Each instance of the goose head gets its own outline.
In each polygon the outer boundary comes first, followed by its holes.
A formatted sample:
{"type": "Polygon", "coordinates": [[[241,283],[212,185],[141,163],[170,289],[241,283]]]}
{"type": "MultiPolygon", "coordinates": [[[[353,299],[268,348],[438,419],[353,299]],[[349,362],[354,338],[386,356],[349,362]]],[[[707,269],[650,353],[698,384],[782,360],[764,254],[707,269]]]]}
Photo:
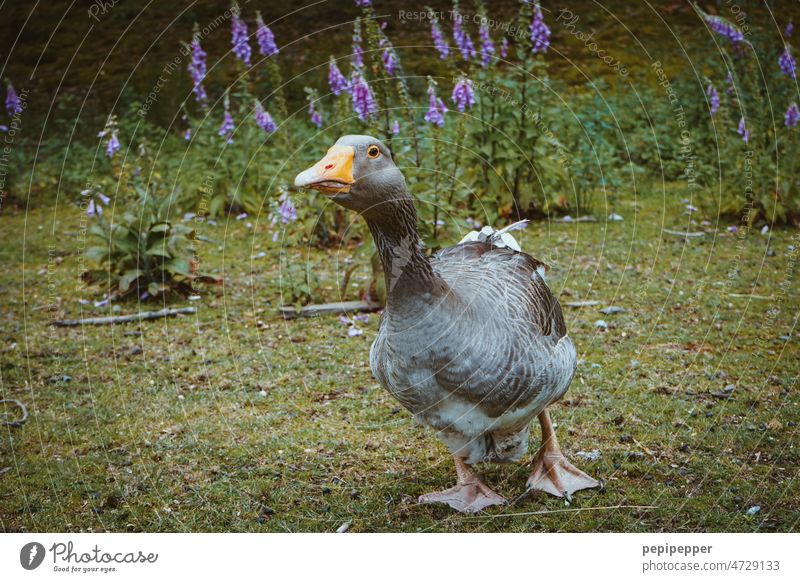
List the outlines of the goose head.
{"type": "Polygon", "coordinates": [[[296,187],[314,188],[330,196],[333,201],[347,208],[366,215],[390,212],[392,202],[399,199],[409,200],[404,177],[393,161],[390,151],[379,139],[364,135],[348,135],[342,137],[330,148],[325,156],[313,166],[297,175],[294,183],[296,187]]]}

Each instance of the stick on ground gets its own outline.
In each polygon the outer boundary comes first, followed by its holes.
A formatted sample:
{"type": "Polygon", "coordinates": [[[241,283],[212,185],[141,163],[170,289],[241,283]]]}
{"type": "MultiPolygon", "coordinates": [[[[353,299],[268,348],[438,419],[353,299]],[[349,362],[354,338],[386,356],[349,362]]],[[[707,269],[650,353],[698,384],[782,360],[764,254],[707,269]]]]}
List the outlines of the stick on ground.
{"type": "Polygon", "coordinates": [[[173,316],[181,314],[192,314],[197,312],[196,307],[183,307],[185,308],[164,309],[157,311],[151,311],[141,312],[134,314],[118,316],[101,317],[71,320],[54,320],[53,325],[64,327],[87,325],[110,325],[156,319],[173,316]]]}

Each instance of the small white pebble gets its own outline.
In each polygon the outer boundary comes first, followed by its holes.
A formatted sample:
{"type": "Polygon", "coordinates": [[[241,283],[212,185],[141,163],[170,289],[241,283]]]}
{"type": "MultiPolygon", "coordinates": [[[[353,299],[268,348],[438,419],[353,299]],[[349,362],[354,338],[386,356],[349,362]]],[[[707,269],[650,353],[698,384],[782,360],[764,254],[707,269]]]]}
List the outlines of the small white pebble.
{"type": "Polygon", "coordinates": [[[264,390],[260,390],[259,393],[260,396],[265,397],[267,396],[267,392],[264,390]]]}
{"type": "Polygon", "coordinates": [[[608,324],[603,320],[601,319],[599,320],[598,320],[594,323],[595,327],[599,328],[600,329],[604,329],[604,330],[608,328],[608,324]]]}
{"type": "Polygon", "coordinates": [[[747,509],[746,514],[748,516],[753,516],[760,512],[761,508],[757,505],[754,505],[747,509]]]}

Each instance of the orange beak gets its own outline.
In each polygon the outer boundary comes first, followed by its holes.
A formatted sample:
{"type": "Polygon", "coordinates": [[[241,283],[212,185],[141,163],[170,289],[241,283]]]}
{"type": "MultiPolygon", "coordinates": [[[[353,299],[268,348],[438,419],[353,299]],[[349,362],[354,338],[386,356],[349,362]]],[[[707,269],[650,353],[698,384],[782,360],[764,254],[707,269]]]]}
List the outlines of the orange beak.
{"type": "Polygon", "coordinates": [[[340,146],[334,145],[328,151],[325,157],[313,166],[297,175],[294,183],[296,187],[308,187],[330,193],[348,192],[353,181],[353,161],[355,152],[353,146],[340,146]]]}

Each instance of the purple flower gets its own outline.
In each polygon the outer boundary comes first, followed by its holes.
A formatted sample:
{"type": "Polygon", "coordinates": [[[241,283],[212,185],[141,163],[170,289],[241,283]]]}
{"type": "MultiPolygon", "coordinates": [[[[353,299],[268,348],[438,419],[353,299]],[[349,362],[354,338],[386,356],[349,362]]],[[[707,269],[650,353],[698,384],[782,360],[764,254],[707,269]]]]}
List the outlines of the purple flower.
{"type": "Polygon", "coordinates": [[[323,120],[320,112],[317,111],[313,99],[309,103],[308,111],[310,118],[311,122],[319,128],[323,125],[323,120]]]}
{"type": "Polygon", "coordinates": [[[709,98],[710,106],[710,114],[713,116],[718,110],[720,106],[720,99],[717,91],[713,84],[709,83],[707,90],[707,94],[709,98]]]}
{"type": "Polygon", "coordinates": [[[223,121],[218,130],[218,135],[225,138],[227,144],[233,143],[232,135],[233,135],[235,128],[234,121],[230,112],[230,103],[229,96],[226,94],[224,98],[224,114],[223,121]]]}
{"type": "Polygon", "coordinates": [[[785,36],[790,37],[792,36],[794,28],[793,24],[791,21],[786,25],[785,30],[785,36]]]}
{"type": "Polygon", "coordinates": [[[533,12],[533,19],[530,28],[530,39],[533,45],[532,52],[536,53],[540,52],[544,53],[550,45],[549,39],[551,32],[544,22],[540,4],[537,0],[534,5],[533,12]]]}
{"type": "Polygon", "coordinates": [[[188,141],[191,139],[191,129],[189,128],[187,128],[184,133],[184,138],[187,142],[188,141]]]}
{"type": "Polygon", "coordinates": [[[502,58],[506,58],[508,53],[509,43],[507,37],[504,36],[501,41],[500,48],[500,54],[502,58]]]}
{"type": "Polygon", "coordinates": [[[462,27],[463,17],[458,13],[454,14],[453,34],[455,43],[461,53],[464,60],[467,61],[475,57],[476,53],[473,43],[467,32],[462,27]]]}
{"type": "Polygon", "coordinates": [[[297,220],[297,211],[287,193],[283,192],[279,198],[280,204],[278,208],[278,213],[281,221],[284,225],[290,222],[297,220]]]}
{"type": "Polygon", "coordinates": [[[727,75],[726,76],[726,81],[728,85],[726,89],[726,91],[729,95],[733,95],[735,91],[735,84],[731,71],[728,71],[727,75]]]}
{"type": "Polygon", "coordinates": [[[472,82],[465,77],[462,76],[457,82],[454,87],[452,95],[452,100],[460,112],[463,112],[467,109],[471,108],[474,104],[474,95],[472,87],[472,82]]]}
{"type": "Polygon", "coordinates": [[[481,50],[482,66],[486,69],[495,53],[495,48],[490,36],[488,25],[484,22],[480,27],[479,31],[479,35],[481,43],[481,50]]]}
{"type": "Polygon", "coordinates": [[[255,121],[258,126],[267,133],[272,133],[277,130],[277,126],[272,117],[264,108],[260,102],[256,99],[255,112],[255,121]]]}
{"type": "Polygon", "coordinates": [[[737,133],[741,136],[744,143],[748,143],[749,139],[749,132],[746,128],[745,119],[742,115],[738,126],[737,133]]]}
{"type": "Polygon", "coordinates": [[[367,82],[361,74],[354,73],[351,83],[351,92],[353,109],[357,114],[359,118],[363,121],[367,120],[370,116],[377,112],[377,107],[371,90],[367,82]]]}
{"type": "Polygon", "coordinates": [[[429,80],[428,94],[429,96],[429,108],[424,117],[425,121],[430,123],[439,127],[443,127],[445,123],[444,114],[448,111],[443,101],[436,96],[435,83],[431,80],[429,80]]]}
{"type": "Polygon", "coordinates": [[[90,197],[86,212],[88,216],[102,216],[103,212],[103,206],[109,204],[110,200],[109,198],[101,193],[97,193],[96,196],[92,196],[93,192],[91,189],[86,189],[81,192],[81,196],[90,196],[90,197]]]}
{"type": "Polygon", "coordinates": [[[392,125],[391,131],[393,135],[398,135],[400,132],[400,127],[399,123],[396,119],[392,125]]]}
{"type": "Polygon", "coordinates": [[[5,105],[9,116],[13,116],[14,114],[21,113],[23,110],[20,99],[10,81],[7,81],[7,91],[5,105]]]}
{"type": "Polygon", "coordinates": [[[738,28],[726,20],[719,17],[703,13],[703,17],[711,29],[719,35],[730,40],[734,45],[740,42],[744,41],[744,35],[738,28]]]}
{"type": "Polygon", "coordinates": [[[796,78],[796,62],[790,51],[790,47],[786,45],[785,49],[779,58],[779,64],[782,72],[792,78],[796,78]]]}
{"type": "Polygon", "coordinates": [[[394,56],[393,49],[389,48],[385,48],[382,54],[382,59],[386,73],[390,76],[394,76],[395,68],[396,65],[394,56]]]}
{"type": "Polygon", "coordinates": [[[259,46],[259,51],[263,56],[268,57],[278,54],[279,50],[275,42],[274,36],[271,30],[264,22],[259,11],[258,11],[256,21],[257,25],[257,29],[255,34],[257,42],[259,46]]]}
{"type": "Polygon", "coordinates": [[[354,67],[359,68],[364,68],[363,55],[363,49],[361,45],[362,41],[361,34],[361,23],[360,18],[357,18],[354,25],[354,30],[352,38],[352,51],[351,62],[354,67]]]}
{"type": "Polygon", "coordinates": [[[106,144],[106,156],[112,159],[115,155],[121,148],[120,142],[119,142],[116,130],[111,130],[109,138],[106,144]]]}
{"type": "Polygon", "coordinates": [[[225,110],[224,115],[223,122],[219,128],[218,133],[220,136],[225,138],[227,143],[233,143],[232,136],[235,128],[233,119],[229,111],[225,110]]]}
{"type": "Polygon", "coordinates": [[[800,117],[800,110],[798,107],[797,103],[792,103],[787,109],[785,115],[785,123],[786,127],[792,128],[796,126],[800,117]]]}
{"type": "Polygon", "coordinates": [[[330,58],[328,80],[330,88],[333,94],[338,96],[341,93],[349,89],[349,84],[347,80],[341,72],[332,57],[330,58]]]}
{"type": "Polygon", "coordinates": [[[440,56],[440,60],[444,60],[449,56],[450,50],[449,46],[444,37],[437,19],[433,19],[431,23],[431,34],[434,45],[440,56]]]}
{"type": "Polygon", "coordinates": [[[247,66],[251,66],[251,48],[249,44],[248,28],[246,24],[239,16],[238,7],[232,16],[231,33],[233,51],[237,58],[247,66]]]}
{"type": "Polygon", "coordinates": [[[371,5],[371,0],[355,0],[355,2],[356,6],[361,8],[368,7],[371,5]]]}
{"type": "Polygon", "coordinates": [[[207,56],[206,52],[202,49],[199,39],[199,34],[195,33],[190,45],[191,49],[191,59],[187,67],[189,73],[193,84],[193,90],[196,100],[201,106],[205,107],[208,100],[207,94],[202,84],[206,74],[207,70],[206,60],[207,56]]]}

